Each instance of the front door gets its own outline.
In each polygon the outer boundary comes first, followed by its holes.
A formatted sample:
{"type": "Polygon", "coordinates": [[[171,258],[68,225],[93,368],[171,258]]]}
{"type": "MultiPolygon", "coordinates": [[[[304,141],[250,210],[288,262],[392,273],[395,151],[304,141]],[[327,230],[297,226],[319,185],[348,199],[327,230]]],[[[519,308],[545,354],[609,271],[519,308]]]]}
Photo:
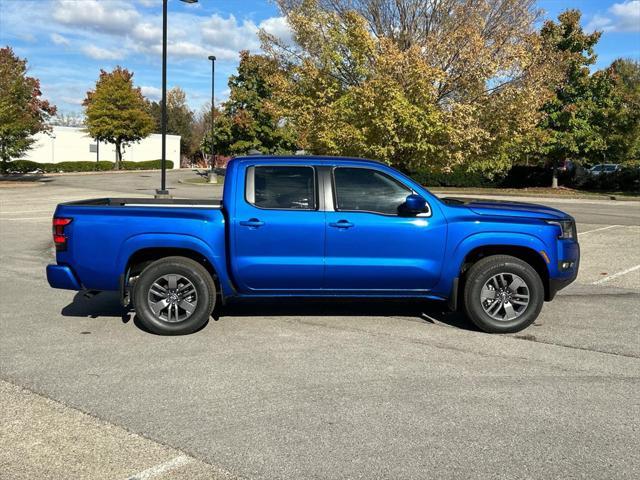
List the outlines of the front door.
{"type": "Polygon", "coordinates": [[[334,211],[327,211],[325,286],[326,290],[359,293],[398,293],[407,294],[424,292],[433,287],[439,279],[444,253],[446,237],[446,221],[436,212],[429,210],[416,216],[401,215],[399,208],[413,191],[400,180],[380,170],[360,167],[338,167],[333,169],[334,211]]]}
{"type": "Polygon", "coordinates": [[[232,270],[235,280],[243,291],[275,291],[298,292],[318,290],[322,288],[324,264],[325,212],[319,210],[316,168],[309,166],[265,165],[246,167],[244,189],[239,185],[235,211],[232,218],[233,254],[232,270]]]}

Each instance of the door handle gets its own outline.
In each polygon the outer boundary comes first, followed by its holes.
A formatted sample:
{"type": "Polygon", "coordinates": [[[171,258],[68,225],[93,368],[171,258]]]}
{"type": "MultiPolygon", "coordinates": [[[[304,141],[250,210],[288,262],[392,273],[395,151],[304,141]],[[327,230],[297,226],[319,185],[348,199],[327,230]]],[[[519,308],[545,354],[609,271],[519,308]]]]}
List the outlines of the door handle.
{"type": "Polygon", "coordinates": [[[346,228],[350,228],[354,226],[354,224],[346,220],[339,220],[341,221],[329,223],[330,226],[336,228],[341,228],[345,229],[346,228]]]}
{"type": "Polygon", "coordinates": [[[242,226],[246,226],[255,228],[263,226],[266,223],[256,218],[252,218],[247,221],[241,221],[238,223],[242,226]]]}

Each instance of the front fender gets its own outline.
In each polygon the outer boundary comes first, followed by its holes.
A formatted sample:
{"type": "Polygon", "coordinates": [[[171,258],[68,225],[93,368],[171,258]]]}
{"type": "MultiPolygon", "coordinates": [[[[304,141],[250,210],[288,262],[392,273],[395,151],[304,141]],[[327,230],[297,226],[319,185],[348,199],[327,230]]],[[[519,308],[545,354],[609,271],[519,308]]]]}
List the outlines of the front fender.
{"type": "Polygon", "coordinates": [[[433,291],[433,292],[446,298],[450,297],[454,279],[459,276],[465,257],[474,250],[481,247],[519,247],[526,248],[537,253],[546,264],[548,263],[541,252],[544,252],[552,263],[557,262],[555,250],[548,247],[546,243],[540,238],[532,234],[508,232],[480,232],[468,236],[456,244],[446,256],[447,260],[443,268],[443,274],[440,281],[433,291]]]}

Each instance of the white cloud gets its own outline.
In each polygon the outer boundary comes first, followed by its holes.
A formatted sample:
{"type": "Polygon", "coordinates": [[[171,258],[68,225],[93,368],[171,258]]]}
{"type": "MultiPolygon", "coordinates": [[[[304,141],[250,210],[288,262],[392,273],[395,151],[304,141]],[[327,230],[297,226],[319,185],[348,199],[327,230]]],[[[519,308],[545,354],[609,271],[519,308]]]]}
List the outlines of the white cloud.
{"type": "Polygon", "coordinates": [[[68,96],[64,96],[64,95],[59,97],[61,101],[68,104],[80,106],[83,104],[84,99],[83,98],[68,96]]]}
{"type": "Polygon", "coordinates": [[[293,34],[286,18],[287,17],[272,17],[260,22],[259,27],[269,34],[270,34],[278,38],[286,44],[293,44],[293,34]]]}
{"type": "Polygon", "coordinates": [[[137,39],[144,41],[161,41],[162,37],[162,29],[161,24],[154,24],[147,22],[137,24],[132,31],[132,35],[137,39]]]}
{"type": "Polygon", "coordinates": [[[103,2],[96,0],[56,0],[53,9],[53,18],[61,24],[82,29],[97,31],[103,33],[121,33],[128,32],[137,22],[140,16],[137,10],[128,3],[115,0],[103,2]]]}
{"type": "Polygon", "coordinates": [[[596,14],[587,25],[585,29],[590,31],[599,30],[610,32],[640,32],[640,0],[628,0],[621,3],[615,3],[607,10],[607,15],[596,14]]]}
{"type": "Polygon", "coordinates": [[[52,42],[57,45],[62,45],[67,46],[71,43],[70,42],[67,38],[57,33],[52,33],[50,36],[52,42]]]}
{"type": "Polygon", "coordinates": [[[137,0],[142,6],[149,7],[155,6],[162,5],[162,0],[137,0]]]}
{"type": "Polygon", "coordinates": [[[202,46],[191,42],[183,41],[178,41],[180,42],[175,42],[168,45],[168,54],[178,57],[200,57],[204,59],[208,56],[209,52],[202,46]]]}
{"type": "Polygon", "coordinates": [[[121,51],[115,50],[98,47],[94,45],[86,45],[81,48],[82,52],[88,56],[94,59],[101,60],[118,60],[122,59],[126,55],[121,51]]]}
{"type": "Polygon", "coordinates": [[[162,94],[162,90],[159,88],[151,86],[142,86],[141,89],[142,94],[146,97],[152,100],[156,100],[156,101],[160,100],[162,94]]]}
{"type": "MultiPolygon", "coordinates": [[[[84,92],[94,84],[97,72],[91,65],[107,68],[118,62],[135,72],[141,84],[152,85],[159,73],[162,33],[161,0],[31,0],[9,1],[1,0],[0,29],[3,38],[34,42],[31,46],[22,44],[49,98],[62,107],[75,108],[84,92]],[[67,56],[72,49],[86,58],[81,60],[70,54],[63,63],[50,58],[46,48],[52,45],[67,56]],[[93,58],[96,62],[87,62],[87,58],[93,58]]],[[[170,76],[178,75],[174,81],[186,88],[190,103],[195,107],[209,98],[210,80],[210,62],[206,59],[210,55],[216,55],[216,87],[220,89],[226,83],[223,78],[234,73],[239,59],[240,49],[260,53],[258,34],[260,28],[288,42],[292,37],[285,18],[278,16],[257,20],[237,15],[204,13],[197,5],[187,5],[175,0],[170,0],[172,7],[169,19],[169,66],[170,76]]],[[[160,91],[145,87],[145,95],[151,98],[160,98],[160,91]]],[[[218,102],[226,98],[228,93],[220,94],[218,89],[215,97],[218,102]]],[[[203,7],[207,2],[201,0],[203,7]]]]}
{"type": "Polygon", "coordinates": [[[214,13],[209,19],[202,23],[201,33],[203,41],[212,48],[224,51],[235,51],[236,53],[242,50],[249,50],[259,48],[259,43],[257,37],[258,28],[255,23],[245,20],[240,24],[232,14],[226,19],[214,13]]]}

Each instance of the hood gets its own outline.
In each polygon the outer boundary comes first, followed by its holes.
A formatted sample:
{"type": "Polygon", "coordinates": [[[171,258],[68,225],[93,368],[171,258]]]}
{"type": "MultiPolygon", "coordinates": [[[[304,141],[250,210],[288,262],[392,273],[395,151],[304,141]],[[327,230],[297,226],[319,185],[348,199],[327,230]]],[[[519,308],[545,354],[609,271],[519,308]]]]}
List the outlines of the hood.
{"type": "Polygon", "coordinates": [[[467,208],[477,214],[482,215],[502,216],[511,217],[547,219],[564,219],[571,218],[571,216],[559,210],[542,205],[530,203],[492,200],[447,197],[442,199],[445,204],[453,206],[462,206],[467,208]]]}

